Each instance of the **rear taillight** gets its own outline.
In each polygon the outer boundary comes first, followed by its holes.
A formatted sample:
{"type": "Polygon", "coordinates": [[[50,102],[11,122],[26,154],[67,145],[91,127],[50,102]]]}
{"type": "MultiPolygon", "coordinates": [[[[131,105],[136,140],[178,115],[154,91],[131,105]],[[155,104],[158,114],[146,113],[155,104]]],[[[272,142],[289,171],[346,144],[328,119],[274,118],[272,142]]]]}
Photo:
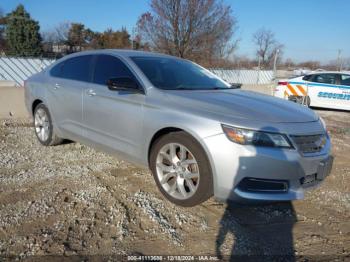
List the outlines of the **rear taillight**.
{"type": "Polygon", "coordinates": [[[285,81],[281,81],[277,83],[279,84],[277,85],[281,85],[285,86],[289,83],[285,81]]]}

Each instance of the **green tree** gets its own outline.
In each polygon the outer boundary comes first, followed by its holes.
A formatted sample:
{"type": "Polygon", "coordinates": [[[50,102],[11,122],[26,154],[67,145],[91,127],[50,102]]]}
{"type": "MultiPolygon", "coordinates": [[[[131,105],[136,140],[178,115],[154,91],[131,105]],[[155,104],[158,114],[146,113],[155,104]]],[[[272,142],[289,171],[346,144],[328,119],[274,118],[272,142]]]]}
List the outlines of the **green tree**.
{"type": "Polygon", "coordinates": [[[1,9],[0,10],[0,52],[6,48],[5,33],[4,35],[5,30],[6,20],[1,9]]]}
{"type": "Polygon", "coordinates": [[[6,20],[6,27],[5,31],[7,43],[9,51],[12,55],[23,56],[37,56],[42,54],[42,49],[39,23],[31,18],[29,13],[25,10],[24,6],[20,4],[13,12],[7,15],[6,20]]]}
{"type": "Polygon", "coordinates": [[[86,30],[84,25],[80,23],[72,23],[69,29],[68,36],[67,44],[69,45],[71,52],[77,51],[81,51],[84,47],[86,43],[86,30]]]}
{"type": "Polygon", "coordinates": [[[123,29],[115,31],[111,29],[108,29],[102,33],[89,31],[89,29],[87,29],[85,33],[87,39],[87,36],[91,36],[88,39],[88,43],[87,48],[92,49],[104,49],[108,48],[112,49],[115,48],[122,49],[127,48],[131,48],[132,42],[131,44],[130,36],[126,29],[122,28],[123,29]]]}
{"type": "Polygon", "coordinates": [[[126,48],[131,48],[132,44],[128,31],[124,28],[115,31],[111,29],[107,29],[106,31],[102,32],[95,32],[88,28],[86,28],[84,24],[78,23],[72,23],[70,26],[66,43],[69,46],[70,52],[75,52],[90,49],[96,49],[117,48],[121,49],[126,48]]]}
{"type": "Polygon", "coordinates": [[[108,29],[100,35],[99,41],[100,47],[101,48],[117,48],[121,49],[126,48],[130,48],[131,45],[130,36],[125,28],[121,28],[123,29],[120,31],[113,31],[112,29],[108,29]]]}

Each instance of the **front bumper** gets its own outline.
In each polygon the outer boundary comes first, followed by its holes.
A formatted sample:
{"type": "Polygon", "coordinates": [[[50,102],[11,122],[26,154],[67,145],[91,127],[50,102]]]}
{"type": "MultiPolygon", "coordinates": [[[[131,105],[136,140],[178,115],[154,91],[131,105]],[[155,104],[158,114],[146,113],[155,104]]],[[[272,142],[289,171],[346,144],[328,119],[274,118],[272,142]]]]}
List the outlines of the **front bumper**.
{"type": "Polygon", "coordinates": [[[269,201],[286,201],[300,199],[304,197],[304,190],[317,186],[329,174],[332,163],[332,157],[330,153],[331,146],[329,138],[321,152],[307,156],[303,156],[297,149],[286,149],[250,146],[236,144],[228,140],[224,134],[220,134],[212,137],[205,138],[204,142],[207,149],[212,168],[214,180],[214,195],[216,199],[223,201],[229,200],[240,201],[258,200],[269,201]],[[262,190],[261,183],[258,187],[258,191],[251,188],[242,186],[247,179],[254,179],[253,184],[263,181],[266,185],[276,182],[281,182],[279,186],[286,185],[285,190],[262,190]]]}

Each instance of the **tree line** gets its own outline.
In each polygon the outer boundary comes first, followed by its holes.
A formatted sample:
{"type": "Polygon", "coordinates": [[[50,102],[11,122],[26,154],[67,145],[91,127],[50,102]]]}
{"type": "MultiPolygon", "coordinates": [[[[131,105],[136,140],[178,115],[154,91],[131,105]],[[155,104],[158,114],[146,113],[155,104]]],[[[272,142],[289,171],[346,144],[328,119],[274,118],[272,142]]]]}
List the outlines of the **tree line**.
{"type": "Polygon", "coordinates": [[[60,56],[79,51],[91,49],[114,48],[131,48],[131,43],[130,36],[125,28],[115,31],[108,29],[104,32],[95,32],[80,23],[74,23],[64,22],[60,24],[53,29],[45,32],[40,32],[40,26],[38,22],[34,20],[26,10],[23,5],[18,5],[13,11],[5,16],[0,11],[0,49],[8,55],[26,57],[32,57],[56,55],[60,56]]]}
{"type": "Polygon", "coordinates": [[[0,51],[12,56],[33,57],[43,56],[50,57],[59,57],[67,54],[84,50],[111,48],[155,51],[190,59],[206,67],[238,68],[256,68],[271,69],[275,63],[285,68],[300,67],[306,67],[314,70],[321,66],[318,61],[309,61],[297,64],[290,59],[282,61],[284,45],[278,42],[273,32],[264,28],[259,29],[252,35],[252,40],[256,47],[256,59],[236,56],[234,52],[238,49],[239,39],[235,36],[239,25],[231,7],[220,0],[150,0],[150,10],[141,14],[131,35],[125,27],[119,30],[107,29],[102,32],[93,31],[81,23],[62,22],[53,29],[41,32],[39,23],[33,19],[21,3],[13,11],[5,15],[0,9],[0,51]]]}

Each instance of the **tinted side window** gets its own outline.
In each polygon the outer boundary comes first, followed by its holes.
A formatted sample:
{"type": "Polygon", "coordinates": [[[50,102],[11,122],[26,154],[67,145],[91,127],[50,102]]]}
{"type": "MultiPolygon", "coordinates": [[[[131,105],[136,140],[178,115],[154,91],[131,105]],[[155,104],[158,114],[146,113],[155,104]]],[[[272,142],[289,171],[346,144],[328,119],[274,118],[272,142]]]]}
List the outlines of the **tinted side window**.
{"type": "Polygon", "coordinates": [[[98,55],[95,66],[95,70],[94,75],[93,82],[98,84],[105,85],[106,85],[107,81],[108,80],[112,78],[125,77],[129,77],[133,79],[135,79],[135,78],[132,73],[121,60],[113,56],[107,55],[98,55]]]}
{"type": "Polygon", "coordinates": [[[340,78],[340,84],[343,85],[350,86],[350,75],[346,75],[342,74],[340,78]]]}
{"type": "Polygon", "coordinates": [[[81,56],[72,58],[65,61],[64,60],[64,65],[62,69],[62,78],[70,79],[74,80],[81,81],[89,82],[90,78],[90,67],[92,55],[87,55],[89,56],[81,56]]]}
{"type": "Polygon", "coordinates": [[[317,74],[313,76],[312,81],[313,82],[329,84],[336,84],[336,74],[317,74]]]}
{"type": "Polygon", "coordinates": [[[62,63],[59,63],[53,67],[50,71],[50,75],[54,77],[61,77],[62,69],[64,62],[60,62],[62,63]]]}
{"type": "Polygon", "coordinates": [[[310,81],[310,80],[312,76],[313,75],[305,75],[302,79],[306,81],[310,81]]]}

